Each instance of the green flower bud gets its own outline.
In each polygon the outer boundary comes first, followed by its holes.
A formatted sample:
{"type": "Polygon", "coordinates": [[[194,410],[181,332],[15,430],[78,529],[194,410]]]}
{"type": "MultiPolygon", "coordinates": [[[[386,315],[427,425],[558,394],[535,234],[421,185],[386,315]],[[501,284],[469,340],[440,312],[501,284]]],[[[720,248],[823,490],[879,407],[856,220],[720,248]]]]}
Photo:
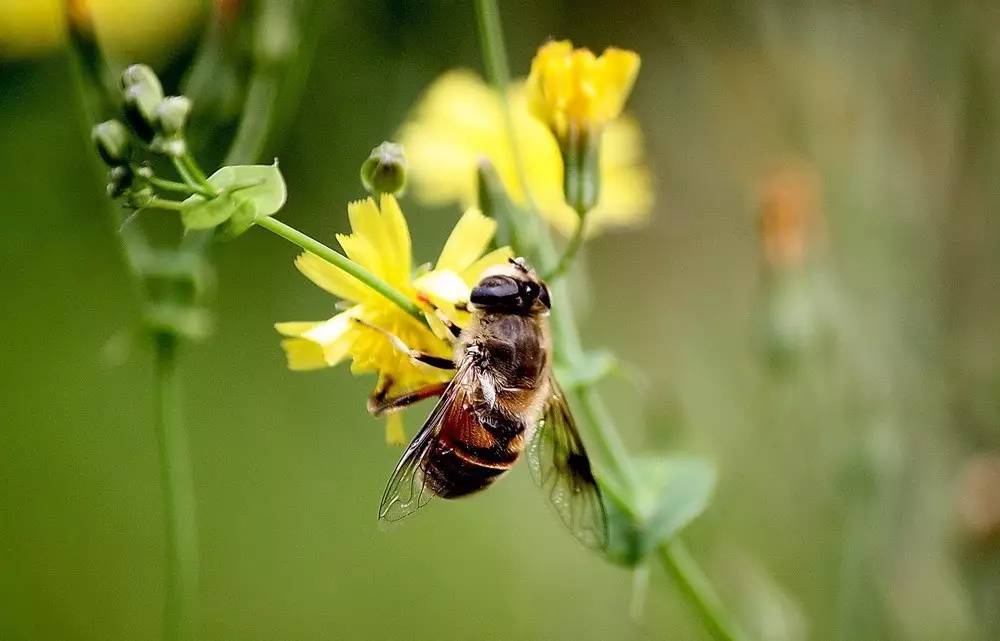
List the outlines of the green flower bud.
{"type": "Polygon", "coordinates": [[[402,146],[391,142],[384,142],[374,149],[361,167],[360,175],[362,184],[367,191],[374,194],[382,193],[397,194],[402,192],[406,184],[406,161],[402,146]]]}
{"type": "Polygon", "coordinates": [[[145,185],[144,186],[133,189],[128,192],[127,197],[129,206],[135,209],[140,209],[150,204],[155,196],[152,186],[145,185]]]}
{"type": "Polygon", "coordinates": [[[117,120],[109,120],[92,127],[92,139],[102,160],[108,165],[114,167],[127,162],[131,154],[130,134],[124,124],[117,120]]]}
{"type": "Polygon", "coordinates": [[[172,96],[161,101],[157,107],[156,112],[161,132],[169,136],[182,133],[185,128],[188,117],[192,107],[191,100],[184,96],[172,96]]]}
{"type": "Polygon", "coordinates": [[[157,134],[150,143],[150,148],[153,152],[165,155],[174,158],[178,158],[184,155],[187,151],[186,140],[181,135],[173,135],[169,136],[157,134]]]}
{"type": "Polygon", "coordinates": [[[143,180],[148,181],[154,177],[154,173],[152,169],[148,163],[143,163],[136,169],[136,173],[137,177],[143,180]]]}
{"type": "Polygon", "coordinates": [[[600,149],[600,132],[571,131],[567,138],[561,142],[560,147],[564,165],[563,187],[565,200],[580,216],[584,216],[597,204],[600,193],[600,169],[599,165],[600,149]]]}
{"type": "Polygon", "coordinates": [[[134,175],[130,167],[126,165],[112,167],[108,174],[107,195],[112,198],[117,198],[123,195],[132,185],[134,181],[134,175]]]}
{"type": "Polygon", "coordinates": [[[157,109],[164,97],[162,87],[156,74],[146,65],[132,65],[123,72],[121,79],[123,94],[124,112],[127,122],[141,139],[148,142],[153,138],[157,124],[157,109]]]}

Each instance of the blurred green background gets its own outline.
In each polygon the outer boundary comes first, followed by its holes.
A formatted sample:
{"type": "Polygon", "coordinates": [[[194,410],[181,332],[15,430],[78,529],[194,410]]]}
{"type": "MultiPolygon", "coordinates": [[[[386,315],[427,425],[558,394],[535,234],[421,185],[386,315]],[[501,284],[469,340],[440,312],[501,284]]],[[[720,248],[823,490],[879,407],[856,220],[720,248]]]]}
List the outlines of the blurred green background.
{"type": "MultiPolygon", "coordinates": [[[[720,475],[715,502],[685,535],[746,628],[759,640],[1000,639],[1000,220],[1000,7],[994,2],[686,2],[502,2],[512,72],[523,76],[537,45],[555,35],[598,50],[610,44],[638,50],[644,63],[630,106],[644,128],[658,199],[649,227],[603,235],[587,247],[579,288],[587,344],[611,348],[645,378],[645,386],[613,378],[604,386],[634,450],[687,450],[716,460],[720,475]],[[759,217],[781,203],[767,181],[789,165],[802,170],[812,199],[802,261],[776,267],[762,257],[759,217]]],[[[184,348],[182,362],[201,539],[201,638],[206,640],[443,639],[701,639],[705,634],[661,570],[653,566],[643,612],[632,616],[633,575],[593,557],[566,535],[522,469],[474,500],[444,505],[385,534],[376,528],[376,505],[399,451],[383,444],[382,425],[363,409],[372,380],[352,378],[344,367],[308,374],[287,371],[272,322],[330,314],[332,300],[295,272],[293,247],[259,230],[218,248],[214,336],[184,348]]],[[[102,209],[106,203],[70,72],[45,2],[0,1],[0,273],[7,288],[0,315],[0,635],[3,641],[159,639],[163,583],[163,524],[151,404],[151,356],[145,342],[128,340],[139,311],[102,209]]],[[[291,193],[281,218],[325,241],[347,228],[345,203],[361,194],[356,169],[372,147],[394,133],[423,88],[447,68],[481,65],[472,7],[462,3],[333,3],[297,113],[266,151],[279,158],[291,193]]],[[[125,52],[170,69],[201,34],[198,2],[180,2],[161,15],[131,16],[115,29],[147,35],[114,42],[125,52]]],[[[459,211],[426,209],[404,200],[420,261],[433,259],[459,211]]],[[[407,416],[411,432],[427,406],[407,416]]]]}

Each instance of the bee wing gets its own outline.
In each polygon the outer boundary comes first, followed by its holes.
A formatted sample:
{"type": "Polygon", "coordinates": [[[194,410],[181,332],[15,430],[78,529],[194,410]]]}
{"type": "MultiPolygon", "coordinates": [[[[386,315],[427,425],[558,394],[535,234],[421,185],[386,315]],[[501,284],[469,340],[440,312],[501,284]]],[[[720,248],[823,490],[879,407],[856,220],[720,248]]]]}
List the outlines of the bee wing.
{"type": "Polygon", "coordinates": [[[551,397],[526,451],[530,468],[535,481],[546,493],[564,523],[577,539],[590,548],[603,549],[607,546],[608,536],[607,517],[601,493],[590,468],[590,463],[564,394],[554,378],[550,376],[551,397]]]}
{"type": "Polygon", "coordinates": [[[427,504],[434,497],[434,493],[427,487],[423,472],[423,462],[439,436],[443,423],[450,407],[457,403],[463,403],[471,380],[472,369],[470,361],[461,365],[455,376],[446,388],[432,412],[406,449],[397,464],[386,486],[379,509],[379,520],[388,523],[396,522],[408,516],[427,504]]]}

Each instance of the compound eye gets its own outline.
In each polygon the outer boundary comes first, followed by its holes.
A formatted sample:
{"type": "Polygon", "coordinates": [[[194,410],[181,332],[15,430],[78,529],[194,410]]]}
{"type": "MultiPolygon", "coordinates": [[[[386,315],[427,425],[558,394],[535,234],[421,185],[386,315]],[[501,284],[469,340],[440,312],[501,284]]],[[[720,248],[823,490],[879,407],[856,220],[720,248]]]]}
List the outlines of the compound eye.
{"type": "Polygon", "coordinates": [[[545,309],[551,309],[551,303],[549,291],[546,285],[542,284],[541,286],[541,290],[538,296],[538,300],[547,308],[545,309]]]}
{"type": "Polygon", "coordinates": [[[525,302],[533,302],[538,296],[540,292],[538,285],[531,282],[527,282],[522,285],[522,291],[525,302]]]}
{"type": "Polygon", "coordinates": [[[486,307],[508,306],[516,304],[520,298],[520,289],[517,282],[512,278],[505,276],[488,276],[480,281],[470,294],[470,303],[477,306],[486,307]]]}

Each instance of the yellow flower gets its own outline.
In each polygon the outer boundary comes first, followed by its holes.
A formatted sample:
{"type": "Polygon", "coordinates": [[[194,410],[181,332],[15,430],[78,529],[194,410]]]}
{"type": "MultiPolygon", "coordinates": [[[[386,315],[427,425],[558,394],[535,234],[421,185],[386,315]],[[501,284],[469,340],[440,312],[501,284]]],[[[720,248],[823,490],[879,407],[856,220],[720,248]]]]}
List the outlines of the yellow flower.
{"type": "MultiPolygon", "coordinates": [[[[510,249],[502,248],[483,255],[494,235],[496,223],[473,208],[465,212],[451,234],[434,268],[414,279],[412,269],[411,242],[407,223],[394,196],[383,194],[379,206],[370,198],[348,204],[348,212],[353,234],[336,236],[347,256],[395,288],[424,310],[436,333],[359,280],[310,253],[303,253],[296,259],[296,267],[308,278],[349,305],[345,310],[326,321],[276,323],[276,330],[287,337],[282,342],[291,370],[308,370],[334,366],[350,358],[352,374],[377,373],[376,394],[393,397],[450,379],[451,373],[415,362],[392,345],[386,336],[372,327],[394,334],[410,347],[419,351],[447,358],[452,356],[443,325],[433,313],[435,307],[461,327],[467,322],[468,313],[461,309],[480,274],[489,266],[505,262],[511,255],[510,249]]],[[[399,417],[390,416],[386,433],[389,442],[401,442],[403,434],[399,417]]]]}
{"type": "MultiPolygon", "coordinates": [[[[126,2],[119,0],[71,0],[68,5],[72,19],[77,20],[83,15],[91,18],[102,46],[107,53],[122,59],[157,60],[164,58],[174,47],[197,30],[204,15],[204,2],[200,0],[133,0],[126,2]]],[[[31,57],[51,51],[61,44],[65,36],[65,22],[66,0],[0,0],[0,57],[31,57]]]]}
{"type": "MultiPolygon", "coordinates": [[[[477,167],[481,158],[488,158],[495,168],[505,188],[515,202],[525,204],[525,191],[518,178],[502,115],[500,99],[496,92],[471,71],[457,70],[446,73],[430,86],[399,133],[398,139],[405,149],[409,160],[408,177],[415,196],[428,205],[460,204],[468,207],[477,201],[477,167]]],[[[600,150],[601,192],[597,205],[588,215],[587,232],[593,234],[610,228],[640,224],[648,218],[652,203],[651,179],[644,157],[641,132],[633,119],[623,116],[610,122],[605,129],[600,150]]],[[[555,228],[567,235],[575,231],[579,217],[565,202],[562,188],[563,164],[557,140],[545,125],[530,114],[523,83],[514,83],[509,92],[515,134],[523,160],[528,190],[543,215],[555,228]]]]}
{"type": "Polygon", "coordinates": [[[607,124],[619,116],[635,81],[640,65],[640,58],[635,52],[614,48],[607,48],[599,58],[586,48],[573,49],[571,41],[551,41],[540,47],[533,61],[527,82],[528,100],[532,113],[548,125],[564,141],[569,135],[601,130],[607,124]]]}

